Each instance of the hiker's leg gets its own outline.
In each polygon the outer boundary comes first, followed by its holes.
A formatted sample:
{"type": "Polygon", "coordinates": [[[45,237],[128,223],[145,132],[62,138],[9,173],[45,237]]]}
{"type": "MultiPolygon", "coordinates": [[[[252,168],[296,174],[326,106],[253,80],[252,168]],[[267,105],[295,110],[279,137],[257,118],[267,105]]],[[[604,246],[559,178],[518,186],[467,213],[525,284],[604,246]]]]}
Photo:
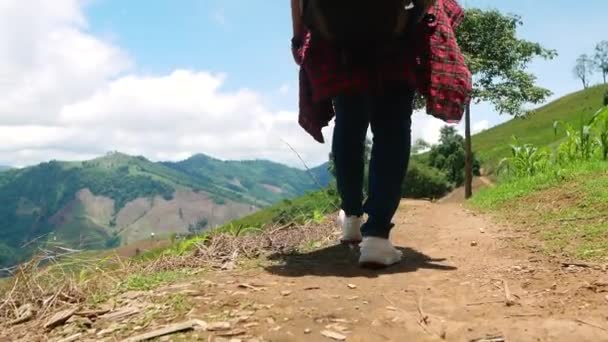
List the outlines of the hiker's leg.
{"type": "Polygon", "coordinates": [[[373,144],[371,156],[369,175],[369,196],[365,204],[365,210],[369,216],[368,221],[363,225],[362,232],[364,237],[388,238],[392,227],[392,219],[400,203],[402,186],[409,160],[411,144],[411,120],[413,100],[413,91],[402,85],[387,87],[382,94],[374,97],[372,101],[372,111],[370,119],[373,136],[373,144]]]}
{"type": "Polygon", "coordinates": [[[364,167],[364,145],[369,123],[369,114],[370,100],[368,96],[362,95],[342,95],[334,98],[334,107],[336,115],[332,146],[332,150],[338,190],[342,202],[341,207],[348,216],[359,216],[363,215],[362,200],[362,194],[364,167]]]}

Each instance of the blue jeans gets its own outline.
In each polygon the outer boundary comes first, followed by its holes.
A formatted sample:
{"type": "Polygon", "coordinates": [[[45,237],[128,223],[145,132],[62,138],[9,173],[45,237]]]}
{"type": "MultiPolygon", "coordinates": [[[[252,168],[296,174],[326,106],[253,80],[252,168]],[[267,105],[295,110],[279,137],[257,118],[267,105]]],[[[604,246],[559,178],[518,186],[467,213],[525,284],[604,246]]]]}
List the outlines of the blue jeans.
{"type": "Polygon", "coordinates": [[[336,96],[333,100],[336,117],[332,146],[338,190],[342,202],[341,206],[347,215],[362,215],[365,211],[369,218],[362,228],[363,237],[374,237],[389,238],[390,232],[393,226],[392,219],[400,203],[402,185],[409,162],[411,143],[411,120],[414,91],[404,86],[394,85],[384,87],[383,92],[376,94],[353,94],[336,96]],[[369,168],[369,189],[368,197],[363,205],[364,150],[367,132],[370,125],[373,135],[371,157],[369,168]]]}

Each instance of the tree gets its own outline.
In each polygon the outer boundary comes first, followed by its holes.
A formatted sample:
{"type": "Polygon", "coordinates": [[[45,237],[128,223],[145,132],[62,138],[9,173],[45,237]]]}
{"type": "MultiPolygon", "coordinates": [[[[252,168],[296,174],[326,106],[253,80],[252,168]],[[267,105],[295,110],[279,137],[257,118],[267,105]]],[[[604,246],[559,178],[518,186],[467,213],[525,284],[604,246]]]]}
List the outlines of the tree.
{"type": "Polygon", "coordinates": [[[595,48],[594,63],[597,69],[602,73],[603,79],[603,83],[606,84],[606,78],[608,74],[608,41],[602,41],[597,44],[595,48]]]}
{"type": "Polygon", "coordinates": [[[431,147],[431,145],[423,139],[420,138],[415,141],[411,148],[411,154],[413,155],[421,153],[427,150],[431,147]]]}
{"type": "MultiPolygon", "coordinates": [[[[465,165],[465,141],[463,137],[459,135],[455,127],[447,125],[441,128],[439,143],[431,148],[429,155],[429,165],[440,170],[447,175],[448,180],[455,186],[460,186],[464,183],[465,177],[464,173],[465,165]]],[[[474,174],[479,175],[478,161],[472,162],[478,166],[474,169],[474,174]]]]}
{"type": "Polygon", "coordinates": [[[589,81],[595,66],[593,61],[587,54],[583,54],[576,59],[576,64],[573,70],[574,75],[581,80],[585,89],[587,89],[589,85],[589,81]]]}
{"type": "MultiPolygon", "coordinates": [[[[558,54],[554,51],[543,47],[538,43],[517,38],[517,28],[524,24],[519,16],[508,14],[504,14],[496,10],[468,9],[465,18],[456,33],[459,46],[464,54],[468,66],[473,76],[473,84],[472,103],[489,102],[501,114],[508,114],[514,116],[520,116],[528,112],[523,108],[527,104],[537,104],[542,102],[552,93],[547,89],[535,85],[536,77],[527,71],[528,64],[535,58],[552,59],[558,54]]],[[[469,198],[472,194],[473,156],[471,145],[470,119],[471,114],[469,105],[465,109],[466,168],[465,197],[469,198]]]]}

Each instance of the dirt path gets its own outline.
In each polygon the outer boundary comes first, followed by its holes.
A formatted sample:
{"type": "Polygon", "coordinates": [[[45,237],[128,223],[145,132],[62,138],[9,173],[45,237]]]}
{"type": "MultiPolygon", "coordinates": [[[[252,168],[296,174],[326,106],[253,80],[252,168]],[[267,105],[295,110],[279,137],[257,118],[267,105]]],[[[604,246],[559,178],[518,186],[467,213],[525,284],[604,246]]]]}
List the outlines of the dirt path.
{"type": "MultiPolygon", "coordinates": [[[[601,282],[606,272],[584,267],[562,267],[561,263],[545,259],[525,248],[525,239],[515,230],[491,223],[489,219],[467,211],[458,203],[449,202],[436,204],[419,201],[404,201],[395,220],[394,242],[404,251],[405,258],[401,264],[381,272],[362,270],[355,265],[359,252],[344,246],[334,245],[304,254],[271,256],[271,265],[207,274],[199,279],[155,291],[154,295],[167,297],[167,293],[187,293],[190,299],[187,306],[188,314],[154,323],[168,324],[188,318],[200,318],[207,322],[222,321],[230,322],[233,341],[332,341],[321,333],[328,330],[343,335],[347,341],[485,341],[503,341],[482,338],[502,336],[505,341],[608,341],[608,302],[604,290],[608,290],[608,281],[601,282]],[[511,292],[508,304],[505,296],[505,283],[511,292]]],[[[231,341],[211,336],[226,334],[196,331],[172,335],[167,340],[231,341]]],[[[151,326],[137,329],[126,336],[150,330],[151,326]]]]}
{"type": "MultiPolygon", "coordinates": [[[[357,251],[341,246],[333,246],[305,254],[278,257],[279,264],[264,269],[227,273],[213,282],[223,284],[225,294],[217,294],[208,303],[230,306],[245,302],[252,303],[254,324],[246,326],[249,335],[262,337],[268,341],[330,341],[319,332],[330,330],[346,335],[348,341],[432,341],[444,339],[450,341],[468,341],[491,336],[503,336],[506,341],[608,341],[607,302],[600,283],[590,286],[605,274],[601,271],[572,267],[563,270],[560,264],[544,260],[539,256],[513,247],[516,232],[491,223],[487,219],[466,211],[457,203],[432,204],[428,202],[405,201],[395,220],[394,242],[404,250],[405,259],[402,264],[382,272],[365,271],[356,267],[357,251]],[[504,286],[506,282],[513,303],[506,304],[504,286]],[[259,289],[237,289],[237,284],[249,284],[259,289]]],[[[204,314],[210,308],[202,302],[191,315],[204,314]]]]}
{"type": "Polygon", "coordinates": [[[346,335],[348,341],[439,341],[443,335],[447,341],[468,341],[488,336],[504,336],[506,341],[608,341],[608,331],[575,320],[579,320],[608,329],[606,310],[608,306],[603,294],[584,288],[586,278],[589,284],[601,277],[601,273],[588,270],[572,269],[570,273],[527,252],[512,248],[508,238],[514,233],[462,209],[460,205],[452,203],[440,204],[407,201],[403,203],[395,222],[394,242],[404,250],[405,258],[403,264],[379,273],[360,270],[356,265],[357,253],[341,246],[334,246],[307,254],[284,257],[281,265],[228,277],[239,283],[251,281],[265,286],[266,291],[250,292],[245,298],[257,303],[274,304],[272,309],[261,312],[261,324],[253,331],[270,341],[327,340],[318,333],[335,319],[351,332],[346,335]],[[503,279],[508,285],[514,305],[506,306],[503,279]],[[422,323],[419,307],[428,318],[422,323]],[[268,324],[266,317],[272,317],[276,323],[268,324]],[[280,291],[292,291],[288,296],[282,296],[280,291]],[[311,330],[310,335],[304,333],[306,328],[311,330]]]}

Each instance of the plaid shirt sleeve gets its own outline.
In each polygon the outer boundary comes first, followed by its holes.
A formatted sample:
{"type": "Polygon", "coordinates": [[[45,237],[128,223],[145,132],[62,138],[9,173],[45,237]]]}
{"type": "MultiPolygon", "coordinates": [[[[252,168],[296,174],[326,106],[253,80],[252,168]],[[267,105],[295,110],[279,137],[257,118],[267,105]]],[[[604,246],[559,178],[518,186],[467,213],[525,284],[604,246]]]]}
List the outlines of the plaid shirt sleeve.
{"type": "Polygon", "coordinates": [[[447,122],[458,123],[462,118],[465,107],[470,101],[472,86],[471,74],[466,65],[464,57],[458,45],[454,31],[464,18],[464,12],[455,0],[439,0],[435,7],[431,11],[436,19],[434,27],[430,27],[432,31],[428,40],[424,40],[425,46],[421,55],[428,55],[417,82],[419,91],[425,96],[427,113],[447,122]]]}

